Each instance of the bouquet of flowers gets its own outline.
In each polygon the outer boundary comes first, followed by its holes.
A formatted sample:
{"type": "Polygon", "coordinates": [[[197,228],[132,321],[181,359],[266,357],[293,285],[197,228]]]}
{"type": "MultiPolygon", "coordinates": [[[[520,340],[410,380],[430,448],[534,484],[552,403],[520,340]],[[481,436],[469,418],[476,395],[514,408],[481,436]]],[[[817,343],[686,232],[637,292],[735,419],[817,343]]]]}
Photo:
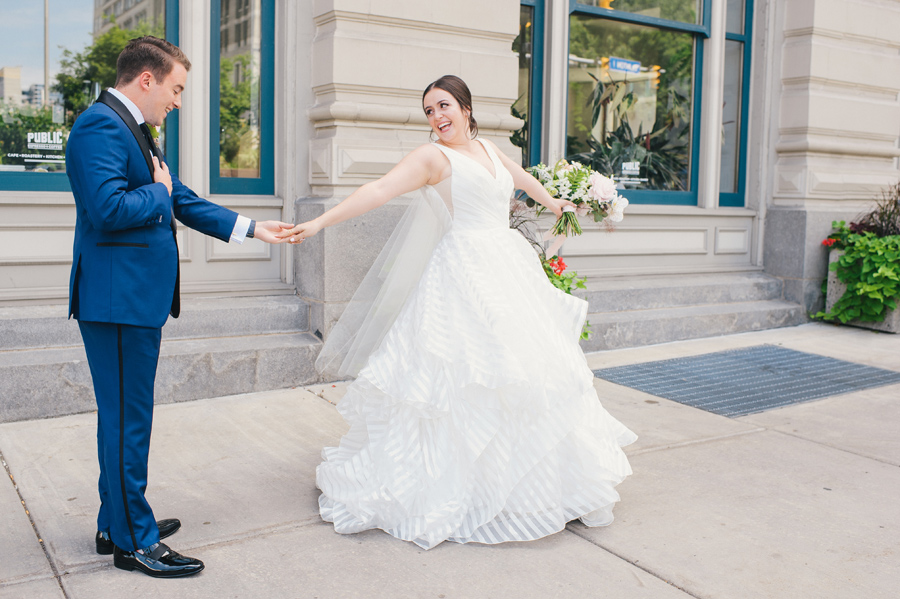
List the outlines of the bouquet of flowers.
{"type": "MultiPolygon", "coordinates": [[[[596,223],[607,219],[612,222],[619,222],[623,219],[628,200],[618,194],[615,181],[577,162],[571,162],[561,159],[550,168],[541,163],[527,170],[538,179],[551,196],[573,202],[577,207],[573,212],[570,208],[564,209],[562,215],[551,229],[551,234],[559,236],[579,235],[583,232],[576,216],[591,214],[596,223]]],[[[534,207],[534,200],[529,200],[528,205],[534,207]]],[[[537,209],[538,214],[544,210],[542,206],[537,209]]]]}

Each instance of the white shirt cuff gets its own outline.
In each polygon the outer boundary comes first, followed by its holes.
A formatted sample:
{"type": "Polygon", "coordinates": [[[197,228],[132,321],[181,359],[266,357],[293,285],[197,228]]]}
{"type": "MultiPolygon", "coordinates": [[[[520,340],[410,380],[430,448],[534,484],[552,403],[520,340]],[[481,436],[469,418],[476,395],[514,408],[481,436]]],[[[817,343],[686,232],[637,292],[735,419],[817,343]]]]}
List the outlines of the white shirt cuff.
{"type": "Polygon", "coordinates": [[[242,215],[238,215],[231,236],[230,240],[238,244],[242,244],[246,237],[251,221],[252,220],[242,215]]]}

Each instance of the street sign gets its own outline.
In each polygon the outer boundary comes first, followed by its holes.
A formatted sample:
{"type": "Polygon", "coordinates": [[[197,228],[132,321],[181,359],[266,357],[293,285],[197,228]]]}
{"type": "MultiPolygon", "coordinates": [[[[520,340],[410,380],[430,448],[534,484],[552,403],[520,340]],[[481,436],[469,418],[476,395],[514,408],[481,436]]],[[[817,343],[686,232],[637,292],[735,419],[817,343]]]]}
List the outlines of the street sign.
{"type": "Polygon", "coordinates": [[[641,63],[638,61],[629,60],[615,57],[610,57],[609,62],[609,69],[611,70],[637,74],[640,73],[641,67],[641,63]]]}

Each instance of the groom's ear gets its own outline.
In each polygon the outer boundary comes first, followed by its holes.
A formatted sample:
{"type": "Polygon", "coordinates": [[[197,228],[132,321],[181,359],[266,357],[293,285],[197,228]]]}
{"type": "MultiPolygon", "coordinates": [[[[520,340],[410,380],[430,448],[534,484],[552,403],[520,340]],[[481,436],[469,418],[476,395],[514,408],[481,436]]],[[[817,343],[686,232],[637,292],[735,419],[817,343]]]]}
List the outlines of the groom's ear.
{"type": "Polygon", "coordinates": [[[152,84],[155,83],[155,79],[153,75],[148,71],[144,71],[138,76],[138,80],[142,89],[149,90],[152,84]]]}

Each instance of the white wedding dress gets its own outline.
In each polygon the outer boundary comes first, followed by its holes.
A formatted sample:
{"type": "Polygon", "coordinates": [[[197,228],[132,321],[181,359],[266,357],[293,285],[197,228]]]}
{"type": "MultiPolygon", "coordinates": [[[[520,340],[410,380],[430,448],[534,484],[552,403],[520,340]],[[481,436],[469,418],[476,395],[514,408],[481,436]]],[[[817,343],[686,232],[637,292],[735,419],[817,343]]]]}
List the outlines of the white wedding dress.
{"type": "Polygon", "coordinates": [[[579,518],[588,526],[609,525],[618,495],[614,487],[632,472],[622,448],[637,437],[602,408],[592,383],[593,377],[578,342],[587,311],[587,302],[557,290],[546,278],[536,252],[519,233],[508,227],[508,209],[513,187],[512,177],[486,143],[496,176],[469,157],[437,144],[451,162],[452,177],[438,186],[453,220],[425,264],[423,273],[390,326],[337,407],[351,427],[338,446],[326,448],[316,474],[321,517],[342,534],[377,528],[429,550],[444,541],[491,543],[532,540],[561,531],[568,521],[579,518]]]}

